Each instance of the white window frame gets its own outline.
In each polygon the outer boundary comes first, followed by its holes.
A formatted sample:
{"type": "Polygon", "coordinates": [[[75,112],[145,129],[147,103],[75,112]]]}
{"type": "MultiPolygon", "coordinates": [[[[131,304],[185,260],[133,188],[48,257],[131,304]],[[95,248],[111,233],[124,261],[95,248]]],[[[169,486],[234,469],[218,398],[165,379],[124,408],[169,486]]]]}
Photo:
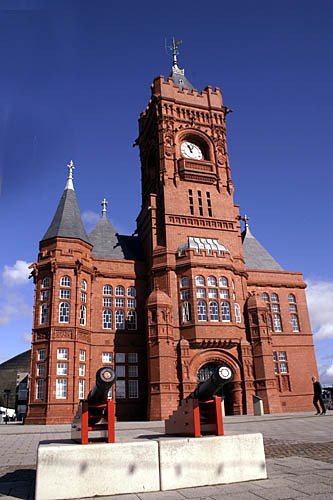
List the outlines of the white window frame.
{"type": "Polygon", "coordinates": [[[112,329],[113,317],[112,310],[110,309],[104,309],[103,311],[103,315],[102,319],[103,329],[112,329]]]}
{"type": "Polygon", "coordinates": [[[68,363],[61,362],[57,362],[57,369],[56,374],[59,375],[68,375],[68,363]]]}
{"type": "Polygon", "coordinates": [[[44,379],[36,379],[36,400],[43,400],[44,398],[44,379]]]}
{"type": "Polygon", "coordinates": [[[79,375],[80,377],[84,377],[85,375],[86,369],[86,365],[82,363],[80,363],[79,366],[79,375]]]}
{"type": "Polygon", "coordinates": [[[60,286],[63,287],[71,287],[71,280],[70,276],[66,275],[64,276],[62,276],[60,280],[60,286]]]}
{"type": "Polygon", "coordinates": [[[115,296],[122,297],[126,296],[125,295],[125,290],[123,286],[121,285],[117,285],[117,286],[115,290],[115,296]]]}
{"type": "Polygon", "coordinates": [[[85,361],[86,359],[86,351],[82,349],[80,349],[79,356],[79,360],[81,361],[85,361]]]}
{"type": "Polygon", "coordinates": [[[70,319],[70,304],[67,302],[61,302],[59,305],[59,323],[69,323],[70,319]]]}
{"type": "Polygon", "coordinates": [[[79,379],[79,387],[78,396],[79,400],[80,400],[84,399],[85,395],[85,380],[83,379],[79,379]]]}
{"type": "Polygon", "coordinates": [[[138,380],[134,379],[130,379],[132,380],[128,380],[128,398],[131,399],[138,399],[139,397],[139,389],[138,380]]]}
{"type": "Polygon", "coordinates": [[[46,349],[38,349],[37,352],[37,360],[40,361],[45,361],[46,357],[46,349]]]}
{"type": "Polygon", "coordinates": [[[68,395],[68,380],[65,378],[57,378],[56,381],[56,399],[67,399],[68,395]]]}
{"type": "Polygon", "coordinates": [[[105,363],[112,363],[113,359],[113,357],[112,352],[103,352],[102,355],[102,362],[105,363]]]}
{"type": "Polygon", "coordinates": [[[68,348],[57,348],[57,360],[66,360],[66,362],[69,358],[69,352],[68,348]]]}
{"type": "Polygon", "coordinates": [[[104,285],[103,288],[103,295],[113,295],[113,289],[111,285],[104,285]]]}
{"type": "Polygon", "coordinates": [[[86,315],[87,317],[86,306],[82,304],[80,306],[80,325],[82,326],[86,326],[86,315]]]}

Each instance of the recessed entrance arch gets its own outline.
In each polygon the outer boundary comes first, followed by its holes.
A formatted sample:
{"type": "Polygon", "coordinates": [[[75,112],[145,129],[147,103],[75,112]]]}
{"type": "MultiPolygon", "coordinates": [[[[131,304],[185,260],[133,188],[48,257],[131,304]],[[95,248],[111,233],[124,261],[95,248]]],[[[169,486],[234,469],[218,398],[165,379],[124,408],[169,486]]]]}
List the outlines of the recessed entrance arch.
{"type": "MultiPolygon", "coordinates": [[[[232,381],[223,386],[223,388],[219,391],[218,391],[216,395],[224,399],[224,403],[225,415],[233,415],[233,402],[231,389],[232,387],[232,381]]],[[[208,380],[217,367],[221,365],[221,362],[209,362],[200,367],[197,373],[197,379],[198,383],[208,380]]],[[[224,363],[227,366],[233,371],[231,367],[224,363]]]]}

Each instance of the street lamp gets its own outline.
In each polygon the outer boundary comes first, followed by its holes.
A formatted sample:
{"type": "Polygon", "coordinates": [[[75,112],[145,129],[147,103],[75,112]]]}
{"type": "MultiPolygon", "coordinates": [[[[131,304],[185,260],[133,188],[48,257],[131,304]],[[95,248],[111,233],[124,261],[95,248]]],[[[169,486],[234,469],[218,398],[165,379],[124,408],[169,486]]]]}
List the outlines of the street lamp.
{"type": "Polygon", "coordinates": [[[6,397],[6,406],[5,421],[6,425],[8,422],[8,415],[7,417],[8,409],[8,403],[10,392],[11,392],[10,389],[6,389],[5,388],[4,393],[6,397]]]}

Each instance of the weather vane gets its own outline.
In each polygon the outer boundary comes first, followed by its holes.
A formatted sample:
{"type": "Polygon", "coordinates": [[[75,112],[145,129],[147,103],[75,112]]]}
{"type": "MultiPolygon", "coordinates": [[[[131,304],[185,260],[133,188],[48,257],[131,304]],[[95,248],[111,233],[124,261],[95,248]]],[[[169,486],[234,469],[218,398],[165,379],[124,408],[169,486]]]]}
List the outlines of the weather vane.
{"type": "Polygon", "coordinates": [[[166,45],[166,49],[168,49],[172,52],[173,58],[173,66],[178,66],[177,55],[179,54],[178,47],[182,44],[182,40],[176,40],[175,37],[173,37],[171,43],[171,45],[166,45]]]}

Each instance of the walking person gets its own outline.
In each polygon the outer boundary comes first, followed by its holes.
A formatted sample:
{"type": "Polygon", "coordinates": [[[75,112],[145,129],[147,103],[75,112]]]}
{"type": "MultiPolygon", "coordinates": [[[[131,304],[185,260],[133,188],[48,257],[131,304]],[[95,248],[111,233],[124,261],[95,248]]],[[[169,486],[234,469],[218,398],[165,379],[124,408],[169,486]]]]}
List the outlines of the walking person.
{"type": "Polygon", "coordinates": [[[320,382],[313,376],[312,378],[314,395],[313,398],[313,403],[317,411],[316,415],[324,415],[326,414],[326,410],[324,402],[322,396],[322,388],[320,382]],[[318,401],[320,405],[319,409],[318,401]],[[321,408],[322,411],[320,411],[320,408],[321,408]]]}

